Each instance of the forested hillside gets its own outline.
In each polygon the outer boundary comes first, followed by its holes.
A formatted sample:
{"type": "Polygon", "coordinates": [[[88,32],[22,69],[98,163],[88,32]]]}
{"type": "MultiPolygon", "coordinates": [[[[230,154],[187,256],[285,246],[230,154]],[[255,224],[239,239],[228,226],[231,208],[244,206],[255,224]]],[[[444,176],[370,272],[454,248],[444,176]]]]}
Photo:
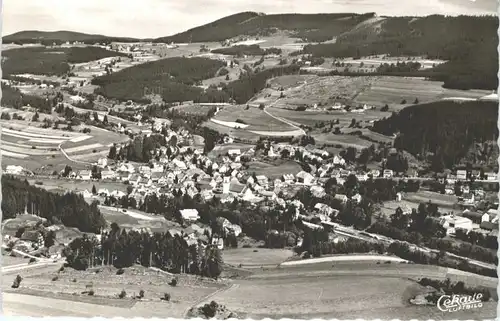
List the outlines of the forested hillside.
{"type": "Polygon", "coordinates": [[[373,12],[363,15],[348,13],[324,14],[276,14],[266,15],[253,12],[244,12],[223,18],[211,23],[191,29],[187,31],[172,36],[157,38],[153,41],[168,43],[172,42],[179,43],[202,42],[217,42],[226,40],[234,37],[247,35],[252,36],[265,36],[277,30],[284,30],[291,31],[295,37],[314,42],[320,42],[329,40],[349,30],[360,23],[374,16],[373,12]]]}
{"type": "Polygon", "coordinates": [[[498,56],[497,52],[498,40],[497,32],[498,26],[498,18],[492,16],[476,17],[470,16],[448,17],[436,15],[421,18],[403,17],[391,17],[382,22],[379,27],[369,28],[363,28],[346,33],[338,38],[336,43],[312,45],[306,46],[302,53],[320,57],[358,57],[379,54],[388,54],[394,56],[426,56],[432,59],[440,59],[449,61],[434,69],[433,79],[444,81],[444,87],[460,89],[496,89],[498,85],[497,75],[498,65],[498,56]]]}
{"type": "Polygon", "coordinates": [[[138,102],[150,102],[146,95],[155,94],[160,95],[166,103],[186,101],[218,103],[227,102],[232,99],[239,103],[245,103],[258,92],[264,88],[268,79],[281,75],[291,74],[299,72],[299,66],[295,65],[271,68],[263,71],[256,72],[248,71],[240,76],[240,78],[225,85],[220,89],[212,87],[205,90],[196,86],[204,79],[214,77],[219,69],[225,66],[224,62],[199,57],[191,58],[176,57],[164,59],[131,67],[112,74],[95,78],[92,83],[99,86],[94,93],[121,100],[132,100],[138,102]]]}
{"type": "Polygon", "coordinates": [[[440,170],[451,167],[459,163],[467,155],[475,143],[485,143],[496,140],[498,136],[497,124],[498,112],[498,104],[494,102],[475,101],[467,102],[439,101],[438,102],[408,107],[386,119],[375,122],[373,130],[386,135],[399,134],[394,143],[395,147],[402,149],[431,161],[434,170],[440,170]]]}
{"type": "Polygon", "coordinates": [[[141,64],[104,76],[99,77],[92,80],[92,84],[100,86],[95,93],[111,98],[122,100],[146,101],[145,96],[151,94],[157,94],[162,96],[165,101],[171,102],[191,100],[203,94],[203,88],[192,87],[199,83],[204,79],[214,77],[216,72],[226,64],[221,61],[196,57],[192,58],[174,57],[141,64]]]}
{"type": "Polygon", "coordinates": [[[102,35],[96,35],[67,31],[44,32],[42,31],[23,31],[2,37],[3,43],[15,43],[20,45],[30,43],[40,43],[46,45],[51,45],[55,43],[59,45],[68,42],[82,42],[88,44],[119,42],[136,42],[140,40],[138,39],[119,37],[110,37],[102,35]]]}
{"type": "Polygon", "coordinates": [[[284,75],[294,74],[299,72],[301,66],[295,65],[290,65],[288,66],[271,68],[260,72],[244,75],[239,79],[229,83],[224,90],[239,104],[247,103],[255,94],[265,88],[268,79],[284,75]]]}
{"type": "Polygon", "coordinates": [[[128,56],[125,54],[107,50],[97,47],[82,47],[60,48],[29,47],[27,48],[21,48],[2,51],[2,70],[3,78],[7,78],[11,75],[26,73],[40,75],[64,75],[70,71],[70,63],[79,63],[92,61],[108,57],[123,56],[128,56]]]}
{"type": "Polygon", "coordinates": [[[50,222],[54,224],[63,224],[69,227],[75,227],[84,232],[89,232],[98,233],[101,228],[105,226],[105,221],[98,208],[96,202],[90,205],[84,200],[82,196],[72,193],[61,195],[30,185],[27,181],[23,181],[8,175],[2,175],[1,179],[2,191],[2,219],[12,218],[26,210],[30,213],[47,219],[50,222]]]}
{"type": "Polygon", "coordinates": [[[6,85],[2,85],[2,90],[1,103],[2,107],[6,107],[18,109],[29,104],[31,106],[36,106],[37,110],[41,112],[50,113],[53,106],[53,101],[45,98],[38,96],[26,94],[22,94],[19,89],[6,85]]]}

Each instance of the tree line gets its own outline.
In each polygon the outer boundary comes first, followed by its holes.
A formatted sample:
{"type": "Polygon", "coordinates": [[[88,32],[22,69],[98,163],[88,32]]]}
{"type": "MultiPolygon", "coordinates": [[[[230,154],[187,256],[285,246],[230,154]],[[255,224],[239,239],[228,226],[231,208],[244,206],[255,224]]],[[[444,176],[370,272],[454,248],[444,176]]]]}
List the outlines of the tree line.
{"type": "Polygon", "coordinates": [[[181,234],[172,235],[168,232],[156,233],[152,234],[132,230],[128,231],[121,229],[116,223],[112,223],[110,230],[102,233],[100,243],[96,237],[83,236],[74,240],[64,249],[63,253],[66,257],[68,265],[81,271],[96,265],[112,265],[120,269],[129,267],[135,264],[140,264],[147,267],[153,266],[172,273],[191,273],[216,278],[221,274],[223,262],[221,251],[216,246],[208,245],[204,250],[199,243],[190,245],[181,234]]]}
{"type": "Polygon", "coordinates": [[[50,114],[54,103],[53,99],[46,98],[39,96],[22,93],[19,89],[8,85],[2,85],[2,93],[1,102],[2,106],[16,109],[20,109],[25,106],[30,106],[36,109],[41,112],[50,114]]]}
{"type": "Polygon", "coordinates": [[[237,45],[235,46],[215,49],[210,52],[215,53],[235,56],[242,57],[246,55],[249,56],[263,56],[272,54],[279,55],[282,53],[282,50],[278,48],[269,48],[263,49],[258,45],[237,45]]]}
{"type": "Polygon", "coordinates": [[[63,224],[70,227],[75,227],[84,232],[98,233],[106,224],[104,219],[99,210],[96,202],[89,205],[82,196],[71,192],[63,195],[57,194],[31,185],[25,180],[21,180],[9,175],[2,175],[1,181],[2,183],[2,219],[14,218],[18,214],[26,212],[45,218],[53,224],[63,224]]]}

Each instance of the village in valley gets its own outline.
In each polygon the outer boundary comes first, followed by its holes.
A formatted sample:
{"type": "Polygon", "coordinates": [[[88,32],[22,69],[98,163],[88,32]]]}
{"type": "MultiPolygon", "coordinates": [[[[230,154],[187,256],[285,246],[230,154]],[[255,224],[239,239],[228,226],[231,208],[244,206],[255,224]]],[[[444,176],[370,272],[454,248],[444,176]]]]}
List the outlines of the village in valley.
{"type": "MultiPolygon", "coordinates": [[[[348,18],[333,16],[331,22],[313,32],[314,19],[292,32],[278,23],[271,30],[258,30],[258,36],[239,33],[219,40],[227,22],[188,34],[145,40],[77,34],[51,35],[41,42],[20,33],[4,37],[1,123],[2,185],[2,268],[8,314],[50,315],[101,316],[240,318],[285,317],[370,317],[370,313],[345,302],[358,300],[382,318],[437,317],[436,302],[440,295],[482,293],[484,309],[463,311],[463,317],[483,318],[496,311],[498,212],[497,94],[488,76],[467,75],[457,84],[456,61],[425,49],[352,52],[322,38],[321,32],[339,32],[339,41],[355,46],[359,40],[374,41],[372,30],[390,28],[390,17],[351,14],[348,18]],[[71,300],[75,310],[58,310],[61,300],[71,300]],[[350,288],[346,296],[332,289],[350,288]],[[36,301],[48,307],[38,312],[36,301]],[[435,75],[433,69],[450,76],[435,75]],[[382,303],[373,298],[386,296],[382,303]]],[[[403,22],[419,31],[422,23],[446,23],[457,28],[453,17],[435,16],[403,22]]],[[[247,12],[233,16],[248,24],[258,18],[273,26],[275,16],[247,12]]],[[[498,24],[487,17],[468,17],[490,27],[498,24]]],[[[490,49],[494,36],[488,34],[477,45],[490,49]]]]}

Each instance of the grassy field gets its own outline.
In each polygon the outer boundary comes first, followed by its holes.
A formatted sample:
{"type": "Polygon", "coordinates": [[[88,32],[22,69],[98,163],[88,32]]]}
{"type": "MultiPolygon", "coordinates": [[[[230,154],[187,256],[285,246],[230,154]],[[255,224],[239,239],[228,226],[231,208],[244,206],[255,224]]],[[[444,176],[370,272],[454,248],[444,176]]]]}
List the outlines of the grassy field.
{"type": "MultiPolygon", "coordinates": [[[[172,287],[167,284],[172,278],[166,274],[154,271],[138,266],[125,269],[125,273],[121,275],[116,275],[116,269],[111,267],[103,267],[82,272],[67,268],[58,273],[59,266],[51,266],[34,270],[22,272],[23,280],[19,289],[13,290],[8,288],[3,291],[36,295],[39,300],[45,299],[49,304],[40,307],[41,311],[46,310],[48,315],[50,310],[55,308],[54,304],[67,302],[70,306],[90,305],[92,313],[99,315],[109,312],[114,312],[116,316],[156,317],[167,316],[182,318],[186,309],[204,297],[225,286],[223,283],[202,279],[196,276],[186,275],[179,275],[177,287],[172,287]],[[138,295],[140,290],[144,290],[146,296],[140,300],[133,299],[133,295],[138,295]],[[93,297],[81,293],[90,288],[96,293],[93,297]],[[167,302],[161,300],[164,294],[168,292],[171,296],[171,301],[167,302]],[[118,295],[122,290],[126,291],[126,297],[118,300],[118,295]],[[56,275],[56,280],[52,281],[56,275]],[[106,307],[107,311],[103,311],[106,307]]],[[[4,284],[11,284],[17,272],[12,274],[3,275],[4,284]]],[[[13,309],[17,305],[4,303],[4,309],[13,309]]],[[[23,303],[29,305],[34,304],[36,299],[31,298],[23,303]]],[[[28,310],[25,315],[30,315],[28,310]]]]}
{"type": "Polygon", "coordinates": [[[155,232],[163,232],[172,228],[178,228],[181,226],[177,223],[165,220],[163,216],[149,214],[138,210],[128,209],[126,213],[119,209],[118,209],[101,206],[99,208],[104,217],[109,224],[116,223],[122,228],[128,229],[143,228],[148,228],[155,232]]]}
{"type": "Polygon", "coordinates": [[[300,166],[296,163],[291,161],[285,161],[279,164],[275,165],[257,161],[248,163],[249,167],[246,172],[253,173],[254,171],[256,175],[264,175],[271,179],[281,178],[284,174],[292,174],[296,175],[298,173],[302,170],[300,166]]]}
{"type": "Polygon", "coordinates": [[[214,107],[210,106],[206,106],[194,104],[186,104],[184,105],[176,106],[171,108],[173,109],[184,112],[185,113],[197,115],[207,115],[207,113],[214,107]]]}
{"type": "Polygon", "coordinates": [[[102,181],[95,181],[97,182],[89,181],[76,180],[64,179],[29,179],[28,182],[33,185],[36,182],[41,182],[44,184],[36,186],[49,190],[64,190],[76,192],[82,192],[86,190],[90,192],[93,186],[95,186],[97,190],[102,189],[107,189],[110,191],[118,190],[119,191],[126,192],[127,185],[123,184],[122,182],[102,181]]]}
{"type": "Polygon", "coordinates": [[[405,194],[404,198],[409,201],[419,203],[431,201],[432,203],[436,204],[440,207],[446,208],[448,209],[452,208],[456,204],[458,200],[456,196],[443,194],[427,191],[422,191],[422,190],[415,193],[409,193],[405,194]]]}
{"type": "Polygon", "coordinates": [[[402,200],[401,202],[393,201],[388,201],[383,203],[380,208],[381,213],[387,218],[389,219],[395,212],[398,207],[400,207],[403,209],[407,208],[410,209],[417,209],[419,205],[419,203],[402,200]]]}
{"type": "Polygon", "coordinates": [[[330,133],[325,134],[321,133],[319,134],[315,134],[314,137],[317,144],[328,144],[339,145],[345,147],[353,147],[357,149],[363,149],[368,147],[372,145],[372,143],[359,137],[352,135],[337,135],[330,133]]]}
{"type": "Polygon", "coordinates": [[[1,260],[1,264],[3,267],[16,265],[26,263],[30,262],[29,261],[29,259],[25,259],[25,258],[7,255],[2,255],[1,260]]]}
{"type": "Polygon", "coordinates": [[[213,120],[207,121],[204,125],[223,134],[227,134],[233,137],[245,140],[255,141],[262,136],[298,136],[302,133],[294,127],[273,117],[256,107],[251,107],[248,109],[244,106],[239,105],[226,107],[218,112],[213,120]]]}
{"type": "Polygon", "coordinates": [[[35,225],[39,220],[40,222],[40,218],[37,217],[32,215],[26,214],[20,214],[15,218],[6,220],[2,222],[2,235],[10,235],[14,236],[17,231],[21,226],[26,225],[35,225]]]}
{"type": "Polygon", "coordinates": [[[390,113],[370,110],[365,111],[362,113],[356,113],[337,111],[332,111],[310,110],[302,111],[288,110],[281,108],[271,107],[267,109],[271,114],[278,117],[282,117],[293,122],[309,126],[313,126],[319,122],[325,122],[339,120],[339,124],[333,126],[336,127],[348,127],[351,123],[352,119],[356,119],[357,121],[368,122],[390,116],[390,113]]]}
{"type": "Polygon", "coordinates": [[[79,128],[75,128],[72,132],[59,129],[45,128],[38,127],[42,124],[36,122],[18,121],[8,121],[2,120],[0,123],[2,126],[2,143],[1,150],[5,160],[4,164],[8,165],[13,164],[22,166],[35,172],[43,166],[52,167],[47,169],[49,174],[54,170],[58,171],[68,164],[75,169],[80,169],[106,155],[109,151],[109,146],[114,143],[128,140],[127,136],[94,127],[90,127],[92,133],[84,134],[78,132],[79,128]],[[63,148],[71,160],[68,160],[58,148],[63,148]]]}
{"type": "Polygon", "coordinates": [[[470,90],[466,91],[460,90],[454,90],[442,88],[442,82],[430,81],[420,78],[398,77],[390,77],[371,77],[371,85],[361,92],[355,99],[356,102],[369,104],[377,106],[383,106],[387,104],[392,108],[400,109],[402,100],[406,100],[408,104],[412,104],[417,97],[420,104],[439,100],[449,97],[479,98],[491,93],[483,90],[470,90]]]}
{"type": "Polygon", "coordinates": [[[234,122],[239,119],[249,126],[245,128],[246,130],[261,131],[286,131],[293,130],[296,129],[268,115],[263,111],[257,108],[250,108],[246,110],[244,105],[240,105],[236,106],[232,106],[224,108],[213,118],[217,120],[229,122],[234,122]]]}
{"type": "MultiPolygon", "coordinates": [[[[419,293],[426,293],[425,289],[410,279],[421,277],[444,278],[447,274],[445,269],[429,266],[419,266],[411,264],[340,263],[335,263],[334,267],[330,264],[303,266],[295,268],[265,269],[246,279],[236,282],[235,286],[217,294],[209,299],[223,304],[244,317],[257,319],[269,317],[274,318],[349,318],[370,318],[374,315],[383,319],[441,319],[448,316],[434,307],[419,307],[410,305],[408,301],[419,293]]],[[[487,304],[481,309],[457,313],[454,317],[489,317],[495,314],[496,304],[492,302],[487,304]]],[[[493,288],[497,285],[488,283],[493,288]]]]}
{"type": "Polygon", "coordinates": [[[242,268],[249,268],[254,267],[267,266],[271,265],[274,266],[279,264],[285,261],[293,255],[293,251],[289,250],[281,249],[272,249],[260,248],[256,249],[252,248],[240,248],[236,249],[226,249],[223,254],[224,256],[224,263],[236,266],[240,264],[242,265],[242,268]]]}
{"type": "Polygon", "coordinates": [[[209,154],[210,157],[216,157],[226,155],[229,150],[234,149],[239,149],[243,152],[244,152],[254,147],[254,145],[245,144],[237,143],[233,143],[231,144],[217,145],[209,154]]]}
{"type": "MultiPolygon", "coordinates": [[[[17,273],[24,277],[19,289],[4,288],[4,311],[10,314],[21,308],[25,315],[51,314],[87,316],[91,315],[138,316],[144,317],[163,316],[182,318],[190,307],[214,301],[237,313],[240,318],[345,318],[370,318],[374,315],[384,319],[446,319],[450,314],[441,313],[435,306],[411,306],[408,300],[419,294],[429,291],[414,282],[422,277],[441,279],[448,277],[458,280],[467,280],[467,286],[483,286],[494,289],[497,282],[490,279],[453,274],[445,268],[412,264],[377,264],[373,262],[335,262],[333,267],[331,262],[281,268],[269,267],[286,259],[290,253],[282,250],[238,249],[225,251],[224,258],[227,263],[252,266],[257,264],[269,266],[261,269],[252,269],[239,273],[246,278],[215,282],[190,275],[178,275],[179,281],[175,288],[166,284],[172,279],[168,275],[138,266],[125,269],[125,274],[117,275],[115,268],[105,267],[79,272],[69,268],[60,271],[58,266],[41,267],[36,269],[2,274],[3,284],[10,284],[17,273]],[[143,299],[131,299],[141,290],[146,291],[143,299]],[[165,302],[160,299],[167,291],[171,296],[171,302],[165,302]],[[81,293],[92,288],[96,294],[92,297],[81,293]],[[126,297],[120,300],[116,298],[122,290],[126,291],[126,297]],[[72,309],[64,310],[64,302],[71,302],[72,309]],[[92,309],[91,313],[82,310],[84,306],[92,309]],[[24,293],[37,296],[23,296],[24,293]]],[[[483,319],[492,318],[496,311],[496,302],[488,302],[480,309],[462,311],[454,313],[454,318],[483,319]]]]}
{"type": "MultiPolygon", "coordinates": [[[[371,82],[371,77],[352,77],[336,76],[322,77],[311,75],[306,76],[308,77],[304,77],[301,84],[297,86],[285,88],[283,92],[285,96],[273,107],[289,109],[294,109],[302,105],[309,105],[320,104],[328,106],[333,104],[336,100],[353,99],[359,93],[370,86],[371,82]]],[[[284,75],[285,78],[283,82],[287,85],[294,82],[293,78],[284,75]]],[[[278,88],[282,85],[280,80],[275,80],[273,84],[276,84],[278,88]]]]}

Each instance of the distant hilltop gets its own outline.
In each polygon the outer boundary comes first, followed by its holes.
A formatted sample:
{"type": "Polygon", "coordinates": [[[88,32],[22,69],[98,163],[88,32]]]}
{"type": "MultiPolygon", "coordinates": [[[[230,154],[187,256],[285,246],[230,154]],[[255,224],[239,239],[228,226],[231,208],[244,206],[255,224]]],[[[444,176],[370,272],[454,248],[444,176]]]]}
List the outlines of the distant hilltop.
{"type": "Polygon", "coordinates": [[[207,42],[218,42],[241,36],[265,35],[279,31],[289,31],[295,33],[300,37],[315,33],[326,32],[331,35],[322,38],[328,40],[341,33],[347,31],[365,20],[376,17],[376,13],[357,14],[353,13],[285,14],[270,14],[251,12],[243,12],[222,18],[211,23],[196,27],[177,34],[153,39],[141,39],[126,37],[115,37],[96,34],[88,34],[70,31],[41,31],[33,30],[17,32],[3,37],[3,43],[16,43],[21,44],[37,42],[57,43],[74,42],[80,42],[91,44],[98,42],[145,42],[178,43],[207,42]]]}
{"type": "Polygon", "coordinates": [[[93,44],[99,42],[137,42],[141,41],[140,39],[121,37],[111,37],[103,35],[92,34],[88,34],[70,31],[44,31],[31,30],[27,31],[23,31],[2,37],[2,43],[9,43],[23,44],[32,43],[40,43],[50,45],[54,43],[59,44],[69,42],[71,43],[76,42],[80,42],[88,44],[93,44]]]}

